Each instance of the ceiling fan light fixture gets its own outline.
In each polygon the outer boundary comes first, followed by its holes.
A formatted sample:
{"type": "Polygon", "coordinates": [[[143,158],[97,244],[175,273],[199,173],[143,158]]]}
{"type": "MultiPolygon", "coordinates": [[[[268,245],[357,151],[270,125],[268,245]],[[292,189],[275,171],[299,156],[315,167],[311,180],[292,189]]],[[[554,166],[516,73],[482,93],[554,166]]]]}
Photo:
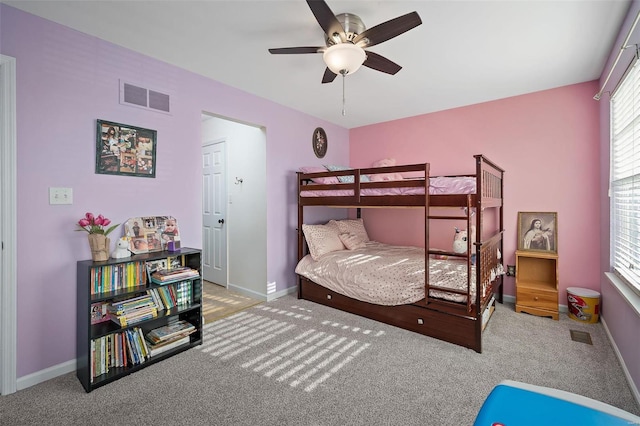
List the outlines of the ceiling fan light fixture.
{"type": "Polygon", "coordinates": [[[366,54],[363,49],[351,43],[340,43],[327,48],[323,54],[323,59],[328,68],[334,73],[343,75],[356,73],[355,72],[359,69],[366,59],[366,54]]]}

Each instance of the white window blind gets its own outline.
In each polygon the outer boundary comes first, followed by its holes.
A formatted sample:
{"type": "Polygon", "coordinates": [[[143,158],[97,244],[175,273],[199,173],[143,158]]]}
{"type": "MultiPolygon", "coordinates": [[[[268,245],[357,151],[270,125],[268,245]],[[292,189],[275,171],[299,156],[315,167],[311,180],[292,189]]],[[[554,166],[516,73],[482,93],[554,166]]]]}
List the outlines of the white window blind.
{"type": "Polygon", "coordinates": [[[611,180],[610,184],[611,196],[611,261],[614,271],[629,284],[636,292],[640,293],[640,62],[636,59],[611,99],[611,180]]]}

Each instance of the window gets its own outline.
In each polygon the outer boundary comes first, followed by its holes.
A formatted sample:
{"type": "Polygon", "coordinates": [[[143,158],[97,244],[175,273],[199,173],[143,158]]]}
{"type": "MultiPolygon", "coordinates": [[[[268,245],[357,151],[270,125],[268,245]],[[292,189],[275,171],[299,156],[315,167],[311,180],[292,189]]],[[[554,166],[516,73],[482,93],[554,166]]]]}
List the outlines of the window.
{"type": "Polygon", "coordinates": [[[611,176],[610,180],[611,208],[611,261],[614,272],[629,284],[640,295],[640,61],[637,59],[625,76],[611,99],[611,176]]]}

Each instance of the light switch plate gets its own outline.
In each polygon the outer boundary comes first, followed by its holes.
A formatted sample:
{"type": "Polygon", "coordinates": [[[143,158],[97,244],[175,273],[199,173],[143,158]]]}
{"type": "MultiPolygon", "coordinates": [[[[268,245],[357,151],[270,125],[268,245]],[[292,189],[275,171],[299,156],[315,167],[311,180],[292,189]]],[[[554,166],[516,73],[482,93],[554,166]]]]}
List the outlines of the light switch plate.
{"type": "Polygon", "coordinates": [[[72,188],[49,187],[49,205],[73,204],[73,195],[72,188]]]}

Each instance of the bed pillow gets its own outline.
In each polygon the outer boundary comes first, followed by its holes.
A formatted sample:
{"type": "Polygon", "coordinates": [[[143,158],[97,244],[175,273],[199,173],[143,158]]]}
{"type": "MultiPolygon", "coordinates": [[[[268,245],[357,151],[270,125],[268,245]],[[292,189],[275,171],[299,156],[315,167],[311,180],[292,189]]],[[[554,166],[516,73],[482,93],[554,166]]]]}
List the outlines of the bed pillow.
{"type": "Polygon", "coordinates": [[[346,234],[348,233],[343,233],[338,236],[344,245],[348,250],[352,250],[366,247],[366,243],[362,240],[356,235],[352,233],[346,234]]]}
{"type": "MultiPolygon", "coordinates": [[[[335,171],[352,170],[352,168],[346,166],[334,165],[325,165],[324,167],[329,171],[335,171]]],[[[337,176],[337,179],[342,183],[354,183],[354,176],[353,175],[349,176],[337,176]]],[[[367,175],[360,175],[360,182],[369,182],[370,180],[367,175]]]]}
{"type": "MultiPolygon", "coordinates": [[[[403,176],[398,173],[386,173],[382,174],[374,174],[370,176],[370,181],[383,181],[402,180],[403,176]]],[[[386,167],[395,166],[396,162],[395,158],[386,158],[372,163],[372,167],[386,167]]]]}
{"type": "Polygon", "coordinates": [[[340,233],[353,234],[359,239],[364,242],[370,241],[366,230],[362,218],[357,219],[348,219],[336,221],[339,229],[340,233]]]}
{"type": "Polygon", "coordinates": [[[303,224],[302,228],[312,259],[317,260],[324,254],[331,252],[346,249],[339,237],[339,232],[334,225],[311,225],[303,224]]]}
{"type": "MultiPolygon", "coordinates": [[[[312,173],[327,172],[327,169],[325,167],[317,166],[307,166],[305,167],[299,167],[299,171],[303,173],[312,173]]],[[[329,177],[323,177],[313,178],[312,181],[321,184],[336,184],[340,181],[334,176],[329,177]]]]}

